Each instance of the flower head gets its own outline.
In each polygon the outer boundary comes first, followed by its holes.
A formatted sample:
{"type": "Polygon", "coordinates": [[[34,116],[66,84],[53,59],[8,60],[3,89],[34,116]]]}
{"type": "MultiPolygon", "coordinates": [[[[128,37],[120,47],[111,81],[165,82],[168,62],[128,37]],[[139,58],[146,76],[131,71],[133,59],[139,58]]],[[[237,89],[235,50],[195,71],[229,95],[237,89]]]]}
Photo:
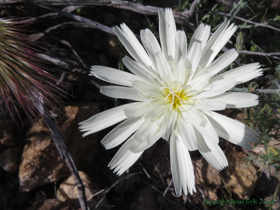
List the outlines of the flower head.
{"type": "Polygon", "coordinates": [[[17,110],[15,104],[17,101],[28,117],[32,120],[36,119],[43,111],[43,104],[50,107],[61,104],[61,96],[66,94],[55,85],[56,79],[46,71],[46,68],[43,63],[36,55],[36,51],[34,48],[34,43],[29,40],[27,36],[20,31],[21,25],[17,24],[17,22],[9,19],[0,19],[0,95],[13,117],[11,106],[17,110]]]}
{"type": "Polygon", "coordinates": [[[159,11],[159,25],[160,45],[149,29],[142,30],[140,34],[143,47],[128,27],[124,24],[114,28],[114,32],[134,59],[127,57],[123,58],[123,64],[133,73],[128,73],[107,67],[97,66],[92,66],[90,74],[103,80],[121,86],[101,86],[101,93],[107,96],[122,99],[129,99],[137,102],[119,106],[96,115],[80,123],[80,127],[85,136],[123,121],[102,139],[102,143],[107,150],[125,142],[109,164],[110,168],[119,175],[123,173],[140,157],[142,153],[157,141],[162,138],[170,143],[170,149],[171,169],[176,193],[180,195],[195,192],[195,183],[193,169],[189,151],[199,150],[206,160],[220,171],[228,165],[227,159],[218,145],[219,141],[219,136],[250,151],[251,147],[247,142],[257,142],[258,134],[248,127],[239,122],[212,111],[221,110],[230,107],[238,108],[258,105],[257,95],[246,93],[226,92],[238,84],[246,82],[262,74],[259,64],[255,63],[243,66],[224,73],[218,74],[235,60],[239,53],[234,49],[229,50],[215,60],[214,59],[236,30],[238,28],[226,20],[209,39],[210,26],[202,24],[197,28],[188,44],[184,31],[176,30],[174,18],[171,10],[159,11]]]}

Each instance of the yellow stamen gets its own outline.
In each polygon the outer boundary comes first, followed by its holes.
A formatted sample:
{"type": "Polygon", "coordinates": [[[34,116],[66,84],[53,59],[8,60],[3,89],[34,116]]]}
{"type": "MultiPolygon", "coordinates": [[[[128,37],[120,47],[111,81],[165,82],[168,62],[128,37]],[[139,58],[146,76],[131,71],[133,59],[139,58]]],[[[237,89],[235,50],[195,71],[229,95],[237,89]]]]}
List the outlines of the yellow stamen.
{"type": "Polygon", "coordinates": [[[185,103],[191,103],[192,105],[193,99],[191,99],[193,95],[189,93],[191,92],[189,87],[187,86],[182,86],[178,81],[167,87],[161,87],[160,90],[166,95],[165,100],[166,101],[169,103],[170,103],[170,110],[174,109],[178,109],[180,105],[184,104],[185,103]]]}

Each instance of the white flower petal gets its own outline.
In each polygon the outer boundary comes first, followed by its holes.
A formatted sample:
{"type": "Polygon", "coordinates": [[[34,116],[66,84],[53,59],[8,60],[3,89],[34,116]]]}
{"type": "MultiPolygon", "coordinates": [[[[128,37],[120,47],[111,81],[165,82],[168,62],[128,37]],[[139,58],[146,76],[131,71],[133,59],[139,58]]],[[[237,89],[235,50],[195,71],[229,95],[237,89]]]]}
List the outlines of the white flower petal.
{"type": "Polygon", "coordinates": [[[144,122],[144,118],[140,117],[135,117],[137,118],[130,118],[126,120],[120,124],[106,135],[102,140],[101,142],[106,149],[110,149],[115,147],[119,145],[135,132],[143,123],[144,122]]]}
{"type": "Polygon", "coordinates": [[[192,163],[189,153],[189,152],[182,141],[181,137],[172,133],[170,140],[170,153],[171,169],[173,180],[175,191],[177,195],[181,195],[183,190],[183,192],[186,196],[189,192],[191,194],[196,191],[195,186],[195,181],[192,163]]]}
{"type": "Polygon", "coordinates": [[[175,81],[177,81],[181,84],[185,84],[186,78],[186,70],[185,59],[181,58],[183,59],[179,59],[181,60],[178,62],[176,67],[174,67],[174,77],[175,81]]]}
{"type": "Polygon", "coordinates": [[[131,144],[133,141],[133,135],[130,139],[125,142],[125,143],[118,151],[108,165],[109,168],[110,166],[110,169],[114,169],[114,172],[116,172],[118,176],[122,174],[136,162],[142,154],[143,152],[138,153],[134,153],[129,150],[129,148],[131,144]]]}
{"type": "Polygon", "coordinates": [[[224,110],[226,107],[226,102],[218,100],[215,100],[211,98],[212,99],[202,99],[202,104],[199,104],[197,107],[197,109],[204,110],[210,110],[215,111],[224,110]]]}
{"type": "Polygon", "coordinates": [[[121,29],[118,27],[117,26],[113,28],[113,30],[119,39],[122,43],[133,58],[137,61],[144,65],[149,66],[147,67],[152,66],[152,63],[149,57],[144,49],[138,40],[129,28],[123,23],[122,25],[121,23],[121,29]]]}
{"type": "Polygon", "coordinates": [[[222,102],[226,103],[226,108],[240,108],[249,107],[253,106],[258,105],[259,101],[258,100],[258,95],[250,93],[245,93],[231,92],[227,92],[229,93],[224,93],[214,97],[208,99],[211,100],[211,103],[222,102]]]}
{"type": "Polygon", "coordinates": [[[163,118],[161,126],[162,137],[163,139],[168,140],[172,131],[174,130],[174,126],[176,122],[178,114],[178,112],[173,110],[171,111],[167,110],[164,115],[163,118]]]}
{"type": "Polygon", "coordinates": [[[247,149],[247,150],[251,150],[252,146],[245,141],[256,143],[257,141],[258,143],[258,136],[260,135],[247,126],[237,121],[222,115],[214,112],[209,112],[211,113],[206,115],[214,127],[218,135],[234,144],[241,146],[247,149]]]}
{"type": "Polygon", "coordinates": [[[159,44],[156,38],[152,32],[148,29],[144,29],[146,30],[141,30],[140,34],[141,40],[147,51],[150,52],[149,55],[150,56],[160,51],[161,51],[160,45],[159,44]]]}
{"type": "Polygon", "coordinates": [[[232,24],[228,28],[228,26],[230,22],[228,21],[224,21],[224,22],[215,32],[206,44],[202,51],[201,61],[200,63],[200,67],[203,69],[209,65],[211,63],[222,48],[227,42],[236,30],[238,28],[232,24]]]}
{"type": "Polygon", "coordinates": [[[141,102],[139,103],[134,103],[134,105],[130,107],[124,109],[124,112],[127,117],[132,117],[130,118],[142,116],[145,112],[147,108],[148,104],[148,102],[141,102]]]}
{"type": "Polygon", "coordinates": [[[144,115],[145,119],[153,119],[158,117],[167,110],[170,106],[169,104],[165,104],[167,103],[163,100],[159,100],[159,101],[153,103],[149,105],[149,106],[146,110],[146,111],[144,115]]]}
{"type": "Polygon", "coordinates": [[[226,157],[221,149],[218,145],[214,145],[214,144],[210,146],[211,151],[207,152],[206,152],[199,150],[199,151],[204,158],[215,168],[220,171],[221,170],[228,166],[228,162],[226,157]]]}
{"type": "Polygon", "coordinates": [[[197,146],[197,142],[196,137],[194,131],[194,127],[193,129],[192,123],[188,122],[187,122],[180,117],[179,117],[177,121],[177,124],[178,132],[182,138],[182,140],[185,146],[188,150],[193,151],[198,149],[197,146]]]}
{"type": "Polygon", "coordinates": [[[232,24],[224,30],[221,37],[218,38],[212,46],[211,48],[214,52],[211,57],[210,62],[211,63],[214,59],[216,56],[224,46],[229,40],[234,33],[236,31],[238,27],[233,24],[232,24]]]}
{"type": "Polygon", "coordinates": [[[86,120],[79,123],[80,127],[79,127],[81,132],[87,132],[83,134],[83,138],[84,137],[88,135],[104,129],[113,125],[126,119],[127,117],[124,112],[124,109],[132,106],[136,104],[134,103],[129,103],[131,104],[122,105],[108,110],[101,113],[97,114],[90,118],[86,120]]]}
{"type": "Polygon", "coordinates": [[[188,48],[187,47],[187,38],[185,32],[181,30],[179,30],[176,32],[175,43],[175,55],[172,64],[173,69],[178,63],[180,59],[184,61],[187,57],[188,48]]]}
{"type": "Polygon", "coordinates": [[[159,97],[163,98],[164,96],[164,95],[161,91],[159,86],[158,88],[158,86],[151,83],[145,82],[138,80],[137,80],[133,82],[132,87],[150,97],[159,97]]]}
{"type": "Polygon", "coordinates": [[[197,147],[199,151],[205,152],[209,152],[211,151],[207,143],[206,144],[206,140],[203,137],[201,133],[197,130],[195,126],[194,125],[194,130],[196,137],[197,143],[197,147]]]}
{"type": "Polygon", "coordinates": [[[205,89],[211,88],[209,89],[211,90],[203,92],[197,95],[196,98],[209,98],[215,96],[216,96],[225,92],[235,86],[235,82],[236,83],[234,78],[225,78],[227,79],[222,79],[214,81],[208,85],[205,89]]]}
{"type": "Polygon", "coordinates": [[[201,48],[203,49],[208,39],[210,32],[210,26],[208,25],[204,25],[202,22],[195,31],[191,39],[189,47],[190,49],[195,41],[196,42],[201,43],[201,48]]]}
{"type": "Polygon", "coordinates": [[[134,139],[140,143],[147,141],[147,140],[152,138],[157,131],[158,130],[158,126],[156,122],[148,120],[146,120],[139,129],[135,132],[134,139]]]}
{"type": "Polygon", "coordinates": [[[161,78],[162,82],[163,81],[167,79],[170,81],[172,81],[174,80],[172,71],[171,70],[169,65],[162,52],[160,51],[154,54],[154,55],[157,68],[157,72],[161,78]]]}
{"type": "Polygon", "coordinates": [[[231,70],[224,73],[213,78],[213,80],[219,79],[222,78],[231,78],[229,77],[235,78],[237,84],[239,84],[243,83],[260,76],[263,75],[262,69],[260,67],[259,63],[253,63],[251,64],[245,65],[231,70]]]}
{"type": "Polygon", "coordinates": [[[160,130],[158,130],[149,138],[151,139],[146,139],[146,141],[141,142],[134,140],[129,149],[133,152],[136,153],[142,152],[149,148],[161,138],[161,134],[160,130]]]}
{"type": "Polygon", "coordinates": [[[165,9],[165,12],[162,11],[164,10],[160,10],[158,11],[159,17],[159,33],[162,49],[166,59],[169,61],[170,61],[174,58],[175,54],[175,45],[176,27],[175,22],[172,11],[171,9],[165,9]]]}
{"type": "Polygon", "coordinates": [[[203,70],[210,73],[213,75],[217,74],[218,73],[222,70],[228,66],[237,58],[239,54],[238,53],[235,49],[231,49],[226,52],[212,63],[206,68],[203,70]]]}
{"type": "Polygon", "coordinates": [[[127,87],[113,86],[101,86],[100,88],[100,92],[105,95],[109,97],[121,99],[126,99],[138,101],[143,101],[147,100],[147,98],[140,95],[138,91],[136,89],[127,87]]]}
{"type": "Polygon", "coordinates": [[[189,80],[192,79],[193,76],[196,72],[201,56],[201,52],[202,48],[201,43],[200,43],[196,41],[192,44],[192,46],[193,47],[189,48],[187,57],[188,59],[191,63],[191,70],[189,80]]]}
{"type": "Polygon", "coordinates": [[[138,80],[138,77],[132,74],[126,72],[111,68],[107,67],[99,66],[95,65],[97,66],[92,66],[91,69],[89,76],[94,76],[100,79],[109,83],[126,86],[131,86],[133,81],[136,80],[138,80]]]}
{"type": "MultiPolygon", "coordinates": [[[[219,143],[219,139],[217,134],[214,128],[211,123],[206,117],[205,115],[197,111],[191,110],[192,111],[187,112],[187,116],[195,129],[201,134],[197,136],[198,137],[199,136],[200,138],[200,139],[204,139],[201,146],[203,146],[203,148],[207,148],[203,145],[205,141],[205,143],[209,149],[211,144],[217,144],[219,143]]],[[[200,140],[198,139],[197,139],[198,142],[200,140]]]]}
{"type": "MultiPolygon", "coordinates": [[[[149,29],[145,29],[140,31],[140,36],[143,44],[149,55],[149,57],[153,64],[153,68],[154,67],[156,67],[155,54],[156,53],[161,51],[161,49],[157,40],[150,30],[149,29]]],[[[153,72],[157,72],[155,68],[153,70],[153,72]]]]}
{"type": "Polygon", "coordinates": [[[212,76],[212,74],[210,73],[205,73],[201,75],[201,76],[193,78],[187,85],[191,87],[192,90],[196,90],[200,91],[201,90],[206,86],[209,84],[209,80],[212,76]]]}
{"type": "Polygon", "coordinates": [[[157,77],[157,76],[147,68],[141,64],[133,60],[127,56],[125,56],[122,61],[125,66],[133,73],[140,78],[147,81],[153,82],[155,77],[156,79],[157,77]]]}

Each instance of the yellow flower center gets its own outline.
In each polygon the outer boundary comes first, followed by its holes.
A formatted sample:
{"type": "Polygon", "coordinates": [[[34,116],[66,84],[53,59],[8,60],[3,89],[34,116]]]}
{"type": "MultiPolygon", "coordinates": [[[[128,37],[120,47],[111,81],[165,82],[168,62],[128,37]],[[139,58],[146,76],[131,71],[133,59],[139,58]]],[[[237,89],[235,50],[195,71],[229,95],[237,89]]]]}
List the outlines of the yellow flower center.
{"type": "Polygon", "coordinates": [[[174,109],[178,109],[180,105],[184,104],[185,103],[190,104],[188,103],[193,103],[192,96],[189,91],[190,88],[187,86],[182,86],[180,83],[176,82],[171,85],[167,87],[162,87],[160,88],[163,93],[164,93],[165,97],[165,101],[170,104],[170,110],[174,109]]]}

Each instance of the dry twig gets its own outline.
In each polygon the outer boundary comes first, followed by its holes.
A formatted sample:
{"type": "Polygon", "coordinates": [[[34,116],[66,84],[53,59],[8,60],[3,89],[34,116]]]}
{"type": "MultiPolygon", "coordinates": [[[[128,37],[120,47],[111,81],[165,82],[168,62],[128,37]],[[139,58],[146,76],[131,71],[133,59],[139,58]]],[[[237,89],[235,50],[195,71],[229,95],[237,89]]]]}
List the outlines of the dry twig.
{"type": "Polygon", "coordinates": [[[267,53],[259,52],[255,52],[244,50],[239,51],[240,54],[248,54],[253,55],[264,56],[271,57],[276,59],[280,59],[279,57],[275,57],[278,56],[280,56],[280,52],[267,53]]]}
{"type": "Polygon", "coordinates": [[[247,20],[247,19],[236,16],[229,14],[221,12],[215,12],[215,13],[225,16],[229,17],[233,17],[234,18],[242,21],[248,23],[252,24],[256,26],[264,27],[269,28],[273,30],[279,31],[280,33],[280,29],[269,25],[267,24],[259,23],[249,20],[247,20]]]}
{"type": "MultiPolygon", "coordinates": [[[[164,8],[152,6],[147,6],[137,3],[119,0],[75,0],[64,1],[56,0],[28,0],[30,1],[22,0],[0,0],[0,4],[11,4],[25,2],[29,2],[41,7],[52,10],[70,18],[89,23],[94,25],[101,30],[106,31],[104,32],[110,33],[110,29],[109,31],[99,23],[76,15],[69,15],[70,13],[55,9],[47,6],[73,6],[71,5],[80,6],[104,6],[117,8],[131,11],[142,14],[151,15],[158,15],[158,10],[162,9],[164,8]]],[[[199,2],[199,0],[195,0],[192,4],[189,10],[182,12],[174,12],[174,17],[177,22],[182,25],[188,25],[193,27],[194,25],[187,20],[194,14],[195,7],[199,2]]]]}
{"type": "Polygon", "coordinates": [[[80,205],[82,210],[89,210],[89,208],[87,204],[86,194],[85,193],[85,189],[74,162],[69,152],[67,147],[64,142],[61,134],[58,128],[54,122],[53,117],[46,108],[45,111],[44,116],[44,120],[48,127],[52,136],[55,145],[62,159],[64,159],[74,179],[79,192],[79,199],[80,205]]]}
{"type": "MultiPolygon", "coordinates": [[[[50,13],[46,14],[36,17],[29,18],[24,20],[17,21],[18,24],[30,24],[32,23],[41,21],[48,18],[52,18],[54,19],[60,17],[58,16],[62,16],[57,12],[53,12],[55,13],[50,13]]],[[[68,6],[64,8],[63,7],[62,11],[70,13],[78,9],[79,8],[83,7],[81,6],[68,6]]]]}

